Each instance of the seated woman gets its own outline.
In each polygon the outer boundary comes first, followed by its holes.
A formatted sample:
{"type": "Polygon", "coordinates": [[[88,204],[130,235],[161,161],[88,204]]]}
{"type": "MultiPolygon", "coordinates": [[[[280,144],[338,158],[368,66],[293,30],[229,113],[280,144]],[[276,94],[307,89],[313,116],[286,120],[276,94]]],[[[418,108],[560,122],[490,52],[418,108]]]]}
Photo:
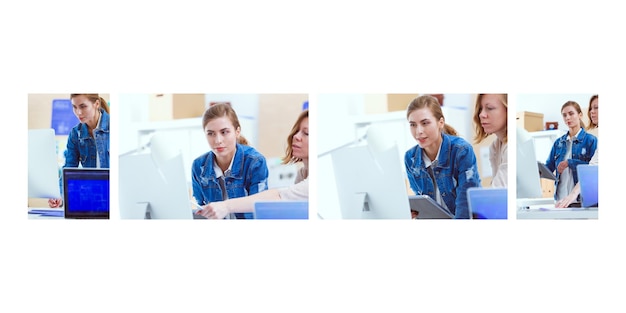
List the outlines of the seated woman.
{"type": "Polygon", "coordinates": [[[270,189],[253,195],[205,204],[197,213],[211,219],[221,219],[229,214],[234,213],[253,212],[255,202],[260,201],[301,200],[307,201],[309,192],[308,179],[308,137],[309,133],[308,114],[308,109],[300,114],[293,127],[287,139],[287,145],[286,154],[283,160],[283,164],[302,162],[303,166],[299,169],[294,185],[276,189],[270,189]]]}
{"type": "Polygon", "coordinates": [[[442,110],[436,98],[429,96],[421,96],[414,99],[407,108],[407,117],[412,135],[419,144],[408,150],[405,155],[405,165],[409,182],[412,189],[417,195],[427,195],[454,214],[455,219],[470,219],[467,195],[467,190],[471,187],[479,187],[481,183],[478,173],[475,154],[471,145],[462,138],[456,136],[456,130],[445,123],[442,110]]]}

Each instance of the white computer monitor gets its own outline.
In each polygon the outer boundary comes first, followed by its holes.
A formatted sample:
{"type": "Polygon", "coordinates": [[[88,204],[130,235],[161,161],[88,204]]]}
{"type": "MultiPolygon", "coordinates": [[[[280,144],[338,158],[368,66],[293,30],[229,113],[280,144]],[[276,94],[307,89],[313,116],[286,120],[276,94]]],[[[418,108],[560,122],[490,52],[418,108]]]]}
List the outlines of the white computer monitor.
{"type": "Polygon", "coordinates": [[[61,198],[60,188],[60,167],[57,160],[57,153],[54,129],[51,128],[47,129],[29,129],[28,138],[28,198],[40,198],[57,199],[61,198]]]}
{"type": "Polygon", "coordinates": [[[517,146],[516,153],[517,175],[517,198],[519,199],[542,198],[542,193],[540,177],[535,150],[534,140],[524,128],[517,127],[517,146]]]}
{"type": "Polygon", "coordinates": [[[368,145],[344,148],[331,153],[342,219],[411,219],[411,215],[405,177],[405,171],[399,155],[397,144],[385,147],[380,146],[379,142],[373,141],[372,132],[368,131],[368,145]]]}
{"type": "Polygon", "coordinates": [[[193,211],[191,206],[186,173],[192,169],[185,170],[182,153],[163,150],[156,135],[151,138],[150,153],[136,154],[124,154],[119,157],[119,182],[120,218],[125,219],[193,219],[193,211]]]}

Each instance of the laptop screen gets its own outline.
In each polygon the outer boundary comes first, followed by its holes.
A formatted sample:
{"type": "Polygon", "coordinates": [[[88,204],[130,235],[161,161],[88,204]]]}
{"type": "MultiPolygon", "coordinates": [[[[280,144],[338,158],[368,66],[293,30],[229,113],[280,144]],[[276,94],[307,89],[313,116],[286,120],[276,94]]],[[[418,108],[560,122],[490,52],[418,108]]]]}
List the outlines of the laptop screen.
{"type": "Polygon", "coordinates": [[[63,186],[64,196],[65,218],[79,218],[108,219],[110,210],[109,199],[109,169],[81,168],[63,168],[63,186]]]}
{"type": "Polygon", "coordinates": [[[470,213],[473,219],[507,219],[507,188],[487,188],[475,187],[467,189],[467,194],[470,213]]]}
{"type": "Polygon", "coordinates": [[[586,208],[593,207],[598,207],[598,165],[577,165],[578,180],[580,184],[580,194],[582,205],[582,207],[586,208]]]}
{"type": "Polygon", "coordinates": [[[271,202],[256,202],[254,209],[254,219],[308,219],[309,215],[308,208],[308,201],[281,201],[271,202]]]}

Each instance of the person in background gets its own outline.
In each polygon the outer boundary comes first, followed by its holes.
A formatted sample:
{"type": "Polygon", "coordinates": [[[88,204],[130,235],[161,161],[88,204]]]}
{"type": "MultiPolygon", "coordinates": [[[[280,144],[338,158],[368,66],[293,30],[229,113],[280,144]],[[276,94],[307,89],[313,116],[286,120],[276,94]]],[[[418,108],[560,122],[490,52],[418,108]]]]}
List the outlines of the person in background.
{"type": "MultiPolygon", "coordinates": [[[[71,167],[79,167],[79,165],[85,168],[109,168],[109,142],[110,132],[109,128],[110,124],[109,108],[106,100],[99,96],[99,94],[71,94],[70,97],[74,114],[79,119],[79,123],[72,128],[68,136],[65,153],[64,151],[65,163],[62,168],[71,167]]],[[[49,207],[56,208],[63,205],[62,199],[49,199],[48,202],[49,207]]],[[[60,190],[63,191],[62,174],[60,180],[60,190]]]]}
{"type": "MultiPolygon", "coordinates": [[[[588,133],[593,135],[598,136],[598,95],[593,95],[590,100],[590,104],[588,110],[588,115],[590,119],[590,124],[587,128],[588,133]]],[[[578,197],[580,194],[580,182],[577,182],[571,192],[566,196],[559,200],[555,203],[555,207],[560,208],[565,208],[569,206],[573,203],[579,202],[578,197]]],[[[589,164],[594,165],[598,165],[598,147],[596,147],[596,150],[593,156],[589,162],[589,164]]]]}
{"type": "Polygon", "coordinates": [[[568,129],[567,133],[555,141],[545,165],[552,172],[556,171],[555,190],[555,200],[561,200],[571,193],[578,181],[576,166],[580,164],[588,164],[596,150],[597,144],[597,138],[584,130],[585,126],[582,117],[582,111],[578,103],[574,101],[569,101],[562,105],[561,111],[563,119],[568,129]]]}
{"type": "Polygon", "coordinates": [[[508,153],[507,144],[507,112],[508,108],[507,99],[507,94],[479,94],[476,100],[474,117],[473,117],[475,129],[475,143],[480,143],[491,134],[495,134],[496,138],[489,147],[489,159],[492,170],[492,176],[491,187],[498,187],[507,188],[508,159],[507,154],[508,153]]]}
{"type": "Polygon", "coordinates": [[[590,120],[590,124],[587,128],[587,132],[597,137],[598,137],[598,94],[591,96],[588,111],[588,116],[590,120]]]}
{"type": "Polygon", "coordinates": [[[209,203],[203,206],[203,209],[197,212],[201,215],[211,219],[220,219],[229,214],[236,212],[252,212],[254,209],[254,203],[258,201],[272,201],[289,200],[308,201],[308,194],[309,190],[308,183],[308,148],[309,144],[308,139],[309,133],[308,110],[304,110],[298,117],[287,139],[287,146],[283,164],[296,163],[303,163],[298,172],[294,184],[288,187],[267,190],[250,196],[209,203]]]}
{"type": "MultiPolygon", "coordinates": [[[[265,157],[255,149],[247,144],[247,140],[240,134],[241,130],[240,123],[236,113],[230,104],[222,103],[212,106],[204,112],[202,124],[205,135],[211,150],[195,159],[192,164],[192,184],[193,196],[200,206],[213,202],[243,197],[261,192],[268,188],[268,177],[269,173],[265,157]]],[[[252,214],[243,214],[239,213],[221,217],[233,219],[253,219],[252,214]]]]}
{"type": "Polygon", "coordinates": [[[418,195],[424,194],[429,196],[453,214],[455,219],[470,219],[467,196],[467,189],[471,187],[479,187],[481,183],[477,168],[476,159],[472,146],[462,138],[457,136],[456,130],[445,123],[441,107],[436,98],[426,95],[415,98],[409,105],[407,109],[407,118],[412,136],[416,139],[418,144],[407,151],[404,158],[406,171],[411,188],[418,195]]]}

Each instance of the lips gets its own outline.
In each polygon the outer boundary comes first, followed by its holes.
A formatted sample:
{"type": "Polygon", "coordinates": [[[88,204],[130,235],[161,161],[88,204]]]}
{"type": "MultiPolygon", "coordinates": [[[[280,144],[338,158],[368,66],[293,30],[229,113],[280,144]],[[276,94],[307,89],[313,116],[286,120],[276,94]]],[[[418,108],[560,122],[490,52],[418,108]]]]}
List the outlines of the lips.
{"type": "Polygon", "coordinates": [[[222,152],[226,149],[223,147],[219,147],[214,149],[218,152],[222,152]]]}

